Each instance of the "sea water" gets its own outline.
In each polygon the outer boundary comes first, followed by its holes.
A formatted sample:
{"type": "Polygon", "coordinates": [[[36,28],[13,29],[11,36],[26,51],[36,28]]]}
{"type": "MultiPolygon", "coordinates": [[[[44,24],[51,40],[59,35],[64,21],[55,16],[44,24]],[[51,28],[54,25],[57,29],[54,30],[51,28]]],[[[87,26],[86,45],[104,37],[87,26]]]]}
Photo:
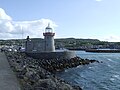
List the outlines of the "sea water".
{"type": "Polygon", "coordinates": [[[57,73],[57,77],[58,76],[71,83],[71,84],[78,85],[84,90],[120,90],[120,53],[91,53],[83,51],[76,51],[77,56],[81,57],[82,58],[94,59],[104,62],[102,63],[92,63],[88,65],[81,65],[74,68],[71,68],[67,69],[64,71],[57,73]]]}

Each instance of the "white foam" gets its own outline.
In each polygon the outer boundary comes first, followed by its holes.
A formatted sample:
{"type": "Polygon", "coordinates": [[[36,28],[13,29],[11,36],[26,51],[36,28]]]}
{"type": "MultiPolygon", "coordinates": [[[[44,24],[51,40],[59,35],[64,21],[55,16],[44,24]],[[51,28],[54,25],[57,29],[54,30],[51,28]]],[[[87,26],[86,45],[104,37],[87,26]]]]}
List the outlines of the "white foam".
{"type": "Polygon", "coordinates": [[[120,79],[120,75],[114,75],[112,76],[118,79],[120,79]]]}
{"type": "Polygon", "coordinates": [[[109,58],[106,59],[111,62],[116,63],[115,61],[109,58]]]}
{"type": "Polygon", "coordinates": [[[68,70],[63,71],[66,72],[68,72],[68,70]]]}
{"type": "Polygon", "coordinates": [[[110,66],[112,65],[108,64],[109,67],[112,67],[110,66]]]}
{"type": "Polygon", "coordinates": [[[116,80],[114,78],[110,78],[111,82],[112,81],[116,80]]]}
{"type": "Polygon", "coordinates": [[[114,68],[113,65],[108,64],[106,65],[110,68],[114,68]]]}
{"type": "Polygon", "coordinates": [[[107,60],[111,61],[112,63],[113,61],[113,60],[109,58],[107,60]]]}
{"type": "Polygon", "coordinates": [[[94,67],[89,67],[89,69],[90,69],[94,67]]]}
{"type": "Polygon", "coordinates": [[[81,66],[79,65],[75,68],[79,68],[81,66]]]}

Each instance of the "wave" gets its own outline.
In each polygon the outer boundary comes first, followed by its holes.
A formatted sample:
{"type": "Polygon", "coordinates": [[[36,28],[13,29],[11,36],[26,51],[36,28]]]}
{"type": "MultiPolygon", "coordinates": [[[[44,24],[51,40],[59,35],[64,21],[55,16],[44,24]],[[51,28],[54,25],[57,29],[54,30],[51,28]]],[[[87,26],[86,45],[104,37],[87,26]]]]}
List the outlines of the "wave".
{"type": "Polygon", "coordinates": [[[112,59],[108,58],[106,59],[109,61],[114,61],[112,59]]]}
{"type": "Polygon", "coordinates": [[[116,80],[114,78],[110,78],[111,82],[112,81],[116,80]]]}
{"type": "Polygon", "coordinates": [[[120,75],[113,75],[112,77],[117,78],[115,79],[120,79],[120,75]]]}
{"type": "Polygon", "coordinates": [[[114,68],[112,65],[108,64],[106,65],[110,68],[114,68]]]}

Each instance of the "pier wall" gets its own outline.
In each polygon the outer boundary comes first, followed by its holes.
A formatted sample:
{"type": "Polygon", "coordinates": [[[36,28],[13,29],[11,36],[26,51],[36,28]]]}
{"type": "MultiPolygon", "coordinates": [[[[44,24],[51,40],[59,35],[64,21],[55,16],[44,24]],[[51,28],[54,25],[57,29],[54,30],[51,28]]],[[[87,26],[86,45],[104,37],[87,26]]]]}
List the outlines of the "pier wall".
{"type": "Polygon", "coordinates": [[[27,55],[34,58],[39,59],[68,59],[72,58],[76,56],[74,51],[65,51],[61,52],[38,52],[40,53],[36,52],[28,52],[30,53],[26,52],[26,56],[27,55]]]}

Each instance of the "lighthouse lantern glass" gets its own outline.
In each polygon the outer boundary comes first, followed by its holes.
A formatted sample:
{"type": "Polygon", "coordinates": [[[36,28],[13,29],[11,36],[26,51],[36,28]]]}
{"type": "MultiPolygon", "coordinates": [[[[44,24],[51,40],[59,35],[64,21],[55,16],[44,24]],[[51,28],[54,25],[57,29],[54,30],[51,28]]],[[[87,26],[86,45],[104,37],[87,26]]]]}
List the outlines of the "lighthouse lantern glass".
{"type": "Polygon", "coordinates": [[[52,29],[46,29],[45,32],[52,32],[52,29]]]}

